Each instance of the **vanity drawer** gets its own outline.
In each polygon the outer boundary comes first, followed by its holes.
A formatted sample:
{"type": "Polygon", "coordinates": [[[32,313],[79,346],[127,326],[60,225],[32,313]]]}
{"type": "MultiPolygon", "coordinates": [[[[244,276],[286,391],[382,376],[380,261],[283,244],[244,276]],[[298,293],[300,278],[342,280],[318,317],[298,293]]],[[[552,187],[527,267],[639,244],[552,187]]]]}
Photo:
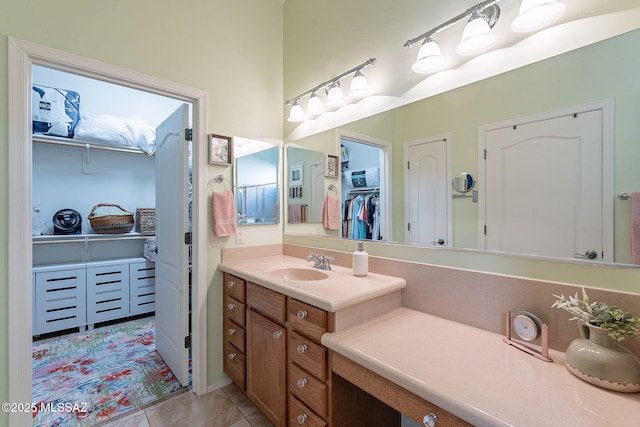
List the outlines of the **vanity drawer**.
{"type": "Polygon", "coordinates": [[[301,402],[292,395],[291,394],[289,401],[289,421],[288,425],[294,426],[295,425],[302,425],[312,427],[319,427],[326,426],[327,422],[315,414],[301,402]]]}
{"type": "Polygon", "coordinates": [[[295,365],[290,363],[289,368],[289,390],[294,394],[312,410],[325,419],[328,414],[328,388],[326,384],[320,381],[295,365]]]}
{"type": "Polygon", "coordinates": [[[241,326],[245,327],[245,304],[235,299],[230,296],[226,296],[224,303],[224,315],[228,317],[241,326]]]}
{"type": "Polygon", "coordinates": [[[279,293],[268,289],[250,282],[247,282],[247,304],[256,311],[257,311],[269,317],[273,320],[281,324],[284,324],[286,320],[286,299],[285,295],[279,293]]]}
{"type": "Polygon", "coordinates": [[[227,273],[223,273],[223,286],[226,294],[232,296],[237,300],[242,302],[246,301],[245,285],[245,280],[241,279],[237,277],[227,273]]]}
{"type": "Polygon", "coordinates": [[[245,372],[245,355],[236,348],[229,342],[225,340],[225,347],[223,363],[224,371],[229,377],[242,391],[246,391],[245,372]]]}
{"type": "Polygon", "coordinates": [[[327,331],[327,312],[323,310],[299,301],[290,298],[289,302],[288,315],[289,313],[288,321],[292,329],[320,343],[321,336],[327,331]]]}
{"type": "Polygon", "coordinates": [[[294,363],[319,379],[323,381],[327,381],[327,349],[294,332],[290,332],[289,337],[289,360],[294,363]]]}
{"type": "Polygon", "coordinates": [[[244,353],[245,351],[245,329],[234,322],[225,316],[224,319],[224,338],[232,344],[239,350],[244,353]]]}

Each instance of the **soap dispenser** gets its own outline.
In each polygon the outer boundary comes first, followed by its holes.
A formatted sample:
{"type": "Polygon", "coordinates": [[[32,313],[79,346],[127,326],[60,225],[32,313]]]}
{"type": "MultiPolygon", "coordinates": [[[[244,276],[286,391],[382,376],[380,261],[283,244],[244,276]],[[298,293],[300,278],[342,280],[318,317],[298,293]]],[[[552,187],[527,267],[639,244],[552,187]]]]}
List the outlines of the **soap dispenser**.
{"type": "Polygon", "coordinates": [[[363,276],[367,275],[368,271],[368,254],[363,248],[363,242],[358,242],[357,250],[353,254],[353,260],[352,267],[354,276],[363,276]]]}

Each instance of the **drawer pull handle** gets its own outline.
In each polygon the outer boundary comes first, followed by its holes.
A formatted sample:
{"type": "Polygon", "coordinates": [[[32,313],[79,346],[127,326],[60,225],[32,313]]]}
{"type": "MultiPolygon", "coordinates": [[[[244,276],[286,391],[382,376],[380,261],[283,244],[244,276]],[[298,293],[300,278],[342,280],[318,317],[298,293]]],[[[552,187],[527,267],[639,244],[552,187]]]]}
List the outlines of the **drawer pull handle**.
{"type": "Polygon", "coordinates": [[[232,335],[235,334],[236,330],[235,328],[231,328],[229,329],[228,330],[228,335],[232,335]]]}
{"type": "Polygon", "coordinates": [[[227,305],[229,306],[227,306],[229,310],[235,310],[233,309],[237,306],[235,304],[231,303],[229,304],[227,305]]]}
{"type": "Polygon", "coordinates": [[[435,427],[437,419],[437,418],[436,414],[432,413],[428,413],[430,414],[425,415],[423,419],[424,426],[427,427],[435,427]]]}
{"type": "Polygon", "coordinates": [[[237,356],[236,353],[229,353],[228,356],[229,359],[232,360],[237,356]]]}
{"type": "Polygon", "coordinates": [[[277,331],[273,333],[273,337],[274,339],[278,339],[282,337],[283,333],[281,331],[277,331]]]}
{"type": "Polygon", "coordinates": [[[297,420],[300,425],[304,424],[308,416],[306,413],[302,413],[304,414],[298,415],[297,420]]]}
{"type": "Polygon", "coordinates": [[[297,316],[299,319],[303,319],[307,317],[308,315],[307,311],[305,310],[301,310],[297,312],[297,316]]]}
{"type": "Polygon", "coordinates": [[[300,378],[302,379],[298,379],[297,384],[298,387],[300,388],[304,388],[307,384],[308,382],[306,378],[300,378]]]}
{"type": "Polygon", "coordinates": [[[297,346],[297,352],[301,354],[305,352],[308,348],[306,344],[301,344],[297,346]]]}
{"type": "Polygon", "coordinates": [[[235,281],[229,281],[228,283],[228,287],[234,287],[235,285],[235,281]]]}

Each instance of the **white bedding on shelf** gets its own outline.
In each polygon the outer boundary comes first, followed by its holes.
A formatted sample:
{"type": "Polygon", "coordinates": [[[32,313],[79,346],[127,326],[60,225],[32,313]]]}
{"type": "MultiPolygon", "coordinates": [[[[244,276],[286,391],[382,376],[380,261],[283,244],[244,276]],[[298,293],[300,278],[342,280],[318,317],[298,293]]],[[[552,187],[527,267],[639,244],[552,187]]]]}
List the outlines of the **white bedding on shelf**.
{"type": "Polygon", "coordinates": [[[87,115],[82,115],[74,131],[74,139],[83,141],[99,143],[105,145],[120,147],[138,148],[151,155],[155,152],[155,128],[139,119],[122,118],[109,115],[87,115]]]}

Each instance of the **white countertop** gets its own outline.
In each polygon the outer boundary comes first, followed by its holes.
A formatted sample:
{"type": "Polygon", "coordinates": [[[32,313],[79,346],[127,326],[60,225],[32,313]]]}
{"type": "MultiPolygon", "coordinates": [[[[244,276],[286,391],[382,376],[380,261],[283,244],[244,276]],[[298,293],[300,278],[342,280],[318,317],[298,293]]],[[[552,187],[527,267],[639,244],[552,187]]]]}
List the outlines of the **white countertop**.
{"type": "Polygon", "coordinates": [[[353,276],[351,269],[339,266],[332,266],[332,270],[323,272],[328,274],[328,279],[313,281],[290,281],[276,278],[269,273],[276,267],[292,267],[323,271],[313,268],[311,263],[299,258],[283,255],[272,256],[225,262],[219,263],[218,268],[222,271],[242,277],[274,291],[282,293],[330,312],[335,312],[404,288],[407,282],[403,279],[379,274],[370,273],[362,277],[353,276]]]}
{"type": "Polygon", "coordinates": [[[571,374],[564,366],[564,353],[550,351],[553,362],[539,360],[503,342],[500,335],[405,308],[398,308],[369,321],[342,332],[323,335],[322,342],[327,347],[476,426],[581,426],[623,427],[640,425],[640,393],[630,394],[608,391],[586,383],[571,374]]]}

